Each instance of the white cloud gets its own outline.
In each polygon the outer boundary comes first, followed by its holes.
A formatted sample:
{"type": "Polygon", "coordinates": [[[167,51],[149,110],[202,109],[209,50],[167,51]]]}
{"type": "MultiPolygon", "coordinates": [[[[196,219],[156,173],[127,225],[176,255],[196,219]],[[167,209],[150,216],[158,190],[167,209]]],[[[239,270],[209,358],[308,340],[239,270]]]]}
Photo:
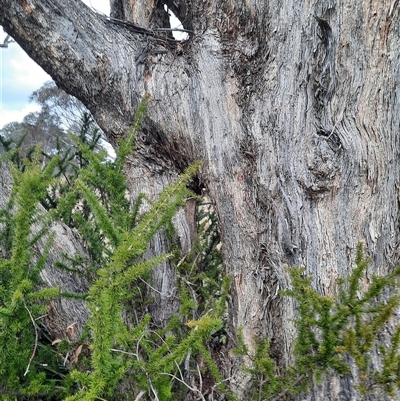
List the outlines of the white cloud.
{"type": "MultiPolygon", "coordinates": [[[[51,77],[38,65],[20,48],[18,48],[22,51],[13,51],[18,49],[12,49],[13,57],[9,61],[9,67],[12,72],[13,82],[18,82],[22,87],[32,89],[32,91],[38,88],[38,84],[41,86],[45,81],[51,80],[51,77]]],[[[6,53],[3,57],[9,56],[6,53]]],[[[14,44],[13,47],[17,45],[14,44]]]]}
{"type": "Polygon", "coordinates": [[[107,15],[111,14],[110,13],[110,4],[109,0],[83,0],[84,3],[95,10],[107,15]]]}
{"type": "Polygon", "coordinates": [[[29,103],[29,97],[32,92],[37,89],[46,81],[51,79],[36,63],[32,61],[20,47],[16,43],[11,43],[8,48],[4,48],[0,49],[0,129],[5,124],[11,121],[21,121],[26,113],[36,110],[40,107],[29,103]]]}
{"type": "Polygon", "coordinates": [[[16,122],[21,122],[26,115],[32,112],[35,112],[40,110],[40,106],[36,104],[32,103],[28,103],[20,110],[2,110],[0,107],[0,129],[5,125],[11,122],[18,121],[16,122]]]}

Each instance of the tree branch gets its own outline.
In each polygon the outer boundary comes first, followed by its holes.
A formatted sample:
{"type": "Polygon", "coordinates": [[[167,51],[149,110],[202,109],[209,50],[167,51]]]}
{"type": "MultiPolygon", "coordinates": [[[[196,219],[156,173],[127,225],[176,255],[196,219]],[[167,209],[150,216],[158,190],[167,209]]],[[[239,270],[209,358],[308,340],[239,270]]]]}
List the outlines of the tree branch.
{"type": "Polygon", "coordinates": [[[0,48],[8,48],[8,44],[15,42],[11,39],[10,35],[7,35],[3,42],[3,44],[0,44],[0,48]]]}
{"type": "Polygon", "coordinates": [[[6,32],[14,38],[34,61],[38,63],[55,81],[64,90],[80,99],[90,110],[103,130],[108,134],[118,136],[126,132],[133,118],[133,113],[143,95],[143,68],[132,61],[132,57],[143,51],[144,38],[140,32],[135,33],[123,26],[117,25],[104,16],[97,14],[79,0],[71,0],[67,2],[60,0],[0,0],[0,23],[6,32]],[[132,87],[135,80],[138,84],[132,87]]]}

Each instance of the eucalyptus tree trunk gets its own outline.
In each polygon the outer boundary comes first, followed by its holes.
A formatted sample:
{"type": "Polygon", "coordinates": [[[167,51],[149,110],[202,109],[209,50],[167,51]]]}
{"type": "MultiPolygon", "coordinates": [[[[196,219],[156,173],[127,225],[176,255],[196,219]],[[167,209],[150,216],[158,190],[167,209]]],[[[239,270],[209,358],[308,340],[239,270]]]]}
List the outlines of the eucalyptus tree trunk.
{"type": "MultiPolygon", "coordinates": [[[[150,97],[148,112],[137,140],[137,151],[128,162],[127,175],[132,197],[140,191],[156,194],[195,159],[203,162],[198,179],[212,200],[218,215],[226,273],[232,277],[229,311],[229,349],[235,346],[235,336],[240,326],[250,352],[254,352],[256,338],[268,336],[271,340],[271,354],[282,366],[289,361],[293,345],[293,305],[277,293],[288,286],[286,266],[303,266],[313,278],[313,286],[324,294],[334,294],[336,279],[347,275],[351,269],[356,243],[362,242],[372,261],[367,275],[385,273],[399,263],[399,129],[400,51],[398,45],[400,20],[398,0],[366,1],[338,0],[334,1],[190,0],[164,1],[190,32],[189,40],[176,43],[164,29],[169,26],[161,0],[112,0],[111,18],[95,14],[78,0],[0,0],[0,24],[53,78],[59,86],[82,101],[91,111],[110,140],[124,136],[129,129],[136,107],[143,96],[150,97]]],[[[354,399],[356,393],[349,380],[332,378],[310,391],[310,399],[354,399]]],[[[166,315],[174,312],[176,305],[172,297],[175,280],[173,267],[166,265],[157,274],[162,302],[167,302],[166,315]]],[[[239,362],[228,351],[230,387],[244,400],[250,383],[239,362]]],[[[182,244],[190,245],[189,224],[183,212],[178,222],[182,244]]],[[[154,247],[165,247],[160,236],[154,247]]]]}

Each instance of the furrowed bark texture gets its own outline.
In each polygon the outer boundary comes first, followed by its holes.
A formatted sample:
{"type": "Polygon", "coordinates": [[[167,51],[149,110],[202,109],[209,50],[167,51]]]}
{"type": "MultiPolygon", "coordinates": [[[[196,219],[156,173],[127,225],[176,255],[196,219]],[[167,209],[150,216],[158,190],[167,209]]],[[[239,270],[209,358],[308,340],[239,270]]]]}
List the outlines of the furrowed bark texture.
{"type": "MultiPolygon", "coordinates": [[[[132,26],[96,15],[76,0],[0,0],[0,23],[63,89],[76,96],[91,110],[100,125],[111,139],[126,134],[135,109],[143,94],[150,97],[149,109],[138,142],[138,149],[127,169],[132,196],[138,191],[157,192],[167,184],[186,166],[196,159],[203,161],[200,179],[214,203],[219,219],[226,270],[233,279],[230,297],[230,346],[234,345],[235,332],[242,326],[245,343],[254,351],[255,338],[269,335],[272,354],[281,365],[290,359],[294,332],[292,324],[293,306],[277,293],[288,285],[286,265],[304,266],[313,279],[313,284],[322,294],[335,294],[335,279],[346,276],[351,269],[356,244],[361,240],[372,259],[366,280],[373,274],[385,273],[399,263],[399,107],[400,51],[398,45],[400,15],[398,0],[263,1],[215,0],[204,1],[178,0],[165,2],[192,33],[186,43],[174,43],[156,30],[142,30],[136,27],[165,26],[161,2],[112,0],[112,17],[135,22],[132,26]]],[[[335,378],[312,390],[308,399],[351,399],[356,393],[349,380],[335,378]]],[[[249,384],[239,362],[231,355],[231,386],[244,398],[249,384]]],[[[170,289],[174,286],[173,268],[161,273],[161,284],[170,289]]]]}
{"type": "MultiPolygon", "coordinates": [[[[83,274],[79,276],[64,270],[55,268],[55,262],[65,262],[65,255],[69,256],[78,255],[84,258],[88,256],[83,247],[78,234],[64,224],[53,224],[46,232],[54,236],[53,244],[49,251],[45,266],[40,275],[44,285],[50,287],[59,287],[60,293],[87,294],[88,286],[83,274]]],[[[49,305],[48,314],[39,321],[46,329],[52,340],[65,338],[69,341],[75,341],[79,339],[88,317],[88,310],[83,300],[62,297],[52,300],[49,305]]],[[[3,162],[0,166],[0,210],[7,209],[10,198],[13,182],[8,162],[3,162]]],[[[38,255],[42,255],[46,246],[47,234],[36,242],[32,250],[32,264],[36,263],[38,255]]],[[[43,228],[40,222],[32,223],[32,237],[38,234],[43,228]]],[[[0,257],[7,255],[7,250],[4,243],[0,243],[0,257]]],[[[5,151],[0,144],[0,156],[5,151]]],[[[39,213],[45,210],[38,204],[39,213]]],[[[0,225],[0,231],[6,228],[0,225]]]]}

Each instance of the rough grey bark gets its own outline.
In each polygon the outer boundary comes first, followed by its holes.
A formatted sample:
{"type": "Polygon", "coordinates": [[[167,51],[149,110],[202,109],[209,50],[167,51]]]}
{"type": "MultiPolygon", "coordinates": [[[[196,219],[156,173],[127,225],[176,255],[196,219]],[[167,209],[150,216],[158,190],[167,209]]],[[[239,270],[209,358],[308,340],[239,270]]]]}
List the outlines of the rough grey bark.
{"type": "MultiPolygon", "coordinates": [[[[91,111],[108,137],[113,140],[127,132],[137,105],[142,96],[149,95],[150,102],[142,133],[138,138],[138,149],[127,172],[133,195],[137,190],[158,191],[194,160],[201,159],[203,163],[200,179],[214,203],[219,218],[226,269],[233,279],[230,297],[230,347],[234,344],[236,328],[243,327],[244,342],[254,351],[256,337],[268,335],[272,340],[271,354],[282,364],[289,361],[294,333],[290,320],[293,315],[292,304],[278,295],[278,290],[288,286],[285,267],[289,265],[304,266],[313,279],[313,285],[323,294],[335,294],[335,280],[348,274],[352,267],[355,245],[361,240],[372,260],[365,282],[373,274],[385,273],[399,263],[399,101],[400,53],[398,42],[400,18],[398,0],[263,1],[215,0],[206,1],[180,0],[165,2],[192,33],[187,43],[175,43],[157,31],[141,29],[150,27],[154,6],[160,10],[160,2],[113,0],[112,16],[135,22],[131,25],[97,15],[77,0],[0,0],[0,24],[55,80],[63,89],[79,98],[91,111]]],[[[352,399],[356,393],[349,380],[337,378],[310,392],[310,399],[352,399]]],[[[238,394],[245,394],[248,384],[239,364],[230,355],[232,384],[238,394]]],[[[173,278],[164,273],[165,288],[173,288],[173,278]]]]}
{"type": "MultiPolygon", "coordinates": [[[[53,287],[58,287],[61,293],[87,294],[88,290],[88,284],[82,275],[77,275],[54,267],[55,262],[66,262],[63,255],[67,255],[70,257],[77,254],[84,258],[88,256],[87,255],[78,234],[64,224],[52,224],[47,233],[54,236],[54,241],[52,246],[49,251],[48,257],[44,268],[41,273],[41,278],[44,286],[53,287]]],[[[39,321],[46,329],[52,340],[65,338],[71,341],[79,339],[88,317],[88,311],[84,301],[78,299],[61,297],[52,300],[49,309],[48,314],[39,321]],[[74,329],[68,329],[71,325],[74,329]]],[[[0,210],[7,209],[12,189],[12,178],[8,162],[2,162],[0,166],[1,171],[0,180],[0,210]]],[[[42,254],[43,249],[45,248],[48,235],[44,235],[37,241],[32,250],[33,259],[31,263],[35,263],[35,257],[42,254]]],[[[32,223],[32,236],[36,235],[41,231],[42,227],[40,222],[32,223]]],[[[0,258],[7,253],[4,244],[0,243],[0,258]]],[[[0,144],[0,155],[5,151],[0,144]]],[[[45,210],[38,204],[39,212],[45,210]]],[[[0,232],[4,229],[0,224],[0,232]]]]}

